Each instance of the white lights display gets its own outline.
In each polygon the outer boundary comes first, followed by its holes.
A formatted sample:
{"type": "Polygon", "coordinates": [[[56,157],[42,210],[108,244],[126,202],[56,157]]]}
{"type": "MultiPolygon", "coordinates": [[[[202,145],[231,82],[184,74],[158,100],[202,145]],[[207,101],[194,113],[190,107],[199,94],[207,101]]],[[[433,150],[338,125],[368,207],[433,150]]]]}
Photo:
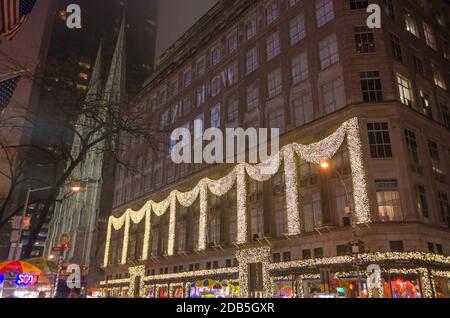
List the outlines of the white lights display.
{"type": "Polygon", "coordinates": [[[273,296],[273,282],[271,278],[269,273],[271,253],[270,247],[262,247],[260,248],[249,249],[243,250],[238,250],[236,254],[237,259],[239,264],[239,284],[241,292],[241,297],[246,298],[250,297],[248,288],[249,288],[248,284],[249,280],[248,273],[248,265],[255,263],[262,263],[263,293],[263,297],[269,298],[273,296]]]}
{"type": "MultiPolygon", "coordinates": [[[[168,287],[175,284],[180,285],[184,280],[186,293],[191,285],[186,280],[225,276],[239,277],[239,284],[241,292],[241,297],[249,297],[248,282],[248,265],[254,263],[262,263],[263,277],[263,297],[273,297],[274,283],[277,279],[286,280],[291,279],[297,281],[296,295],[301,298],[305,297],[304,286],[304,280],[316,280],[320,278],[320,274],[313,273],[296,275],[270,276],[271,271],[313,269],[335,265],[351,264],[353,258],[349,256],[342,256],[318,259],[298,260],[279,263],[271,263],[271,247],[261,247],[249,249],[238,250],[236,256],[239,263],[239,267],[212,269],[145,276],[145,266],[129,267],[130,278],[111,280],[100,282],[104,293],[122,291],[126,288],[128,292],[128,297],[133,297],[136,289],[134,285],[137,277],[141,278],[139,289],[139,296],[144,296],[149,286],[163,287],[168,287]],[[168,283],[159,283],[164,281],[168,283]]],[[[450,257],[422,252],[387,252],[383,253],[372,253],[359,255],[365,264],[376,264],[385,261],[408,261],[412,264],[420,262],[427,262],[444,266],[450,266],[450,257]]],[[[416,268],[397,268],[381,269],[382,273],[404,275],[415,274],[420,277],[423,298],[432,298],[435,289],[433,277],[439,277],[450,278],[450,271],[434,270],[429,270],[423,267],[416,268]]],[[[353,278],[358,275],[354,270],[347,272],[334,272],[334,278],[353,278]]],[[[375,297],[373,291],[369,290],[369,297],[375,297]]],[[[385,292],[380,288],[377,297],[385,292]]],[[[361,275],[363,279],[368,275],[362,271],[361,275]]]]}
{"type": "Polygon", "coordinates": [[[358,224],[368,223],[371,221],[361,143],[357,117],[347,121],[328,137],[316,143],[308,145],[302,145],[295,143],[284,146],[277,155],[273,156],[263,163],[256,165],[252,165],[245,163],[236,165],[232,171],[219,180],[203,179],[191,190],[183,193],[175,190],[170,193],[167,198],[158,203],[151,200],[147,202],[143,208],[138,211],[127,210],[119,219],[111,215],[108,225],[104,258],[104,267],[108,265],[109,250],[112,230],[118,231],[125,225],[121,262],[125,265],[127,255],[130,221],[137,224],[145,218],[145,233],[143,251],[143,260],[147,260],[151,234],[151,216],[152,212],[157,216],[161,216],[170,210],[169,222],[167,255],[173,255],[175,247],[175,236],[177,217],[177,203],[184,207],[191,207],[199,197],[200,203],[198,249],[201,251],[206,249],[208,217],[208,192],[218,196],[223,196],[236,185],[237,207],[237,244],[243,244],[248,241],[247,224],[247,176],[259,182],[267,181],[277,173],[283,161],[286,186],[287,231],[289,235],[296,235],[301,233],[302,226],[301,222],[302,218],[300,212],[296,156],[305,161],[311,163],[318,164],[333,157],[342,145],[346,136],[351,164],[355,211],[355,219],[358,224]]]}
{"type": "Polygon", "coordinates": [[[130,276],[129,281],[130,283],[128,291],[128,297],[133,298],[135,293],[136,288],[138,288],[138,293],[140,297],[145,297],[146,290],[145,286],[142,281],[142,279],[145,275],[145,265],[140,265],[142,266],[131,267],[129,268],[129,272],[130,276]],[[135,286],[138,277],[142,278],[141,279],[137,281],[141,282],[139,286],[135,286]]]}

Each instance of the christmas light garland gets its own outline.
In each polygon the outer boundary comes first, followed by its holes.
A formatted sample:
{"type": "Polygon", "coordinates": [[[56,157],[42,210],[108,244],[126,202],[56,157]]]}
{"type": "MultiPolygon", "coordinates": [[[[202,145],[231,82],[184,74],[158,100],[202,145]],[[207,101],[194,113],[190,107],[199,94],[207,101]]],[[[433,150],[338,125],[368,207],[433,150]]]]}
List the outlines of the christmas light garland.
{"type": "Polygon", "coordinates": [[[145,275],[145,265],[141,265],[141,266],[130,267],[129,270],[130,277],[129,280],[129,284],[130,282],[128,293],[128,297],[132,298],[134,297],[134,293],[136,289],[135,282],[136,284],[136,278],[139,277],[141,278],[140,282],[139,291],[139,296],[141,297],[145,297],[146,295],[146,288],[142,280],[142,279],[145,275]]]}
{"type": "Polygon", "coordinates": [[[239,264],[239,284],[242,298],[249,298],[248,282],[249,280],[248,275],[248,265],[254,263],[262,263],[263,291],[263,297],[270,298],[273,294],[273,282],[271,278],[269,273],[270,263],[271,254],[270,247],[261,247],[257,248],[242,250],[238,250],[236,254],[237,259],[239,264]]]}
{"type": "Polygon", "coordinates": [[[359,127],[357,117],[347,121],[336,130],[333,134],[319,142],[308,145],[302,145],[293,143],[283,147],[278,154],[273,156],[263,163],[256,165],[252,165],[245,163],[237,165],[229,174],[219,180],[203,179],[190,191],[183,193],[176,190],[172,191],[167,198],[157,203],[151,200],[139,211],[128,210],[119,218],[111,216],[108,223],[104,259],[104,268],[108,265],[111,234],[112,230],[118,231],[125,225],[121,262],[125,265],[128,250],[130,219],[135,225],[145,219],[145,232],[142,259],[147,261],[151,234],[151,212],[160,217],[170,209],[167,255],[174,255],[177,202],[184,207],[191,207],[200,196],[200,205],[198,243],[198,250],[205,250],[207,245],[208,191],[217,196],[222,196],[231,190],[236,183],[237,201],[237,243],[242,244],[248,242],[247,223],[247,175],[254,180],[261,182],[268,180],[277,173],[283,160],[286,186],[286,202],[288,235],[295,235],[300,234],[302,229],[299,200],[296,155],[306,162],[317,164],[330,159],[336,154],[347,136],[347,140],[352,172],[353,190],[355,209],[355,219],[358,224],[371,222],[366,180],[363,161],[361,141],[359,135],[359,127]]]}

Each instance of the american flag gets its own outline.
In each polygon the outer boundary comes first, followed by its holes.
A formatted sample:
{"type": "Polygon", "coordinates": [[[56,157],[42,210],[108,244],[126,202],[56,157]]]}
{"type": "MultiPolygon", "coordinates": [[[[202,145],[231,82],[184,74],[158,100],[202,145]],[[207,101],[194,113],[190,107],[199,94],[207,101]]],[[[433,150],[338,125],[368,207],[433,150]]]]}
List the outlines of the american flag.
{"type": "Polygon", "coordinates": [[[1,36],[10,40],[14,37],[24,23],[25,23],[35,4],[36,0],[0,0],[1,9],[0,20],[0,36],[1,36]]]}
{"type": "Polygon", "coordinates": [[[17,75],[15,76],[10,78],[2,81],[0,83],[0,111],[1,111],[8,106],[10,100],[13,95],[16,88],[17,84],[21,77],[21,75],[17,75]]]}

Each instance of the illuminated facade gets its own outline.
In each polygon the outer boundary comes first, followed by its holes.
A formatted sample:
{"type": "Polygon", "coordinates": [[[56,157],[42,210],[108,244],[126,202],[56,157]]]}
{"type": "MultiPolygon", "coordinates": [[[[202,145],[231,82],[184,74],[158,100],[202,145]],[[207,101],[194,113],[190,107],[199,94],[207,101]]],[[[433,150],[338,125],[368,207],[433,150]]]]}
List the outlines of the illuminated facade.
{"type": "Polygon", "coordinates": [[[277,174],[263,175],[260,165],[239,164],[235,165],[172,164],[167,144],[155,151],[138,139],[123,136],[126,146],[122,158],[136,168],[137,174],[121,169],[117,171],[113,215],[109,221],[104,260],[105,280],[101,282],[105,296],[144,297],[184,297],[198,295],[204,288],[196,284],[207,279],[239,286],[239,296],[290,297],[449,297],[448,280],[450,269],[450,222],[448,165],[450,161],[448,75],[441,71],[449,68],[447,13],[445,1],[436,1],[431,8],[421,8],[414,4],[383,1],[382,29],[372,30],[365,26],[367,1],[294,1],[282,0],[260,1],[230,1],[218,4],[162,56],[158,69],[135,101],[137,106],[148,110],[149,119],[158,117],[162,130],[184,127],[193,129],[193,120],[202,120],[205,128],[263,127],[280,128],[282,146],[277,174]],[[382,285],[366,289],[367,265],[380,265],[382,285]],[[351,253],[352,229],[359,243],[357,257],[351,253]],[[325,161],[329,162],[329,168],[320,166],[325,161]],[[357,286],[363,279],[362,290],[357,286]]]}

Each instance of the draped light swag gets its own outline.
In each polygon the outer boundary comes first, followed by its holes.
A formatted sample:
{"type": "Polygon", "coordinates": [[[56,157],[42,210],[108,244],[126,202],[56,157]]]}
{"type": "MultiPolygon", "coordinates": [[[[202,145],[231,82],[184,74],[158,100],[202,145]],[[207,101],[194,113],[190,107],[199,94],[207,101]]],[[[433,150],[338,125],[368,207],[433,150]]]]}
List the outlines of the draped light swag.
{"type": "Polygon", "coordinates": [[[203,179],[191,190],[186,192],[172,191],[166,199],[157,203],[151,200],[146,203],[139,211],[128,210],[120,217],[110,216],[108,224],[104,258],[104,267],[108,264],[109,253],[112,230],[118,231],[125,226],[124,233],[121,263],[125,265],[127,258],[130,222],[137,224],[145,220],[145,232],[142,256],[143,260],[147,260],[150,238],[152,212],[157,216],[162,216],[169,210],[168,256],[174,255],[175,238],[177,215],[177,204],[190,208],[199,197],[200,203],[198,250],[206,250],[208,215],[208,192],[220,197],[228,193],[236,184],[237,200],[237,243],[241,244],[247,242],[247,176],[256,181],[262,182],[270,180],[279,170],[283,161],[286,187],[287,229],[289,235],[300,234],[303,226],[298,189],[297,157],[307,162],[317,164],[330,159],[336,154],[347,137],[347,141],[352,175],[355,220],[358,224],[371,223],[361,141],[359,134],[359,126],[357,117],[345,122],[330,136],[316,143],[305,145],[294,143],[284,146],[277,155],[273,156],[263,163],[252,165],[245,163],[239,164],[228,174],[219,180],[203,179]]]}

